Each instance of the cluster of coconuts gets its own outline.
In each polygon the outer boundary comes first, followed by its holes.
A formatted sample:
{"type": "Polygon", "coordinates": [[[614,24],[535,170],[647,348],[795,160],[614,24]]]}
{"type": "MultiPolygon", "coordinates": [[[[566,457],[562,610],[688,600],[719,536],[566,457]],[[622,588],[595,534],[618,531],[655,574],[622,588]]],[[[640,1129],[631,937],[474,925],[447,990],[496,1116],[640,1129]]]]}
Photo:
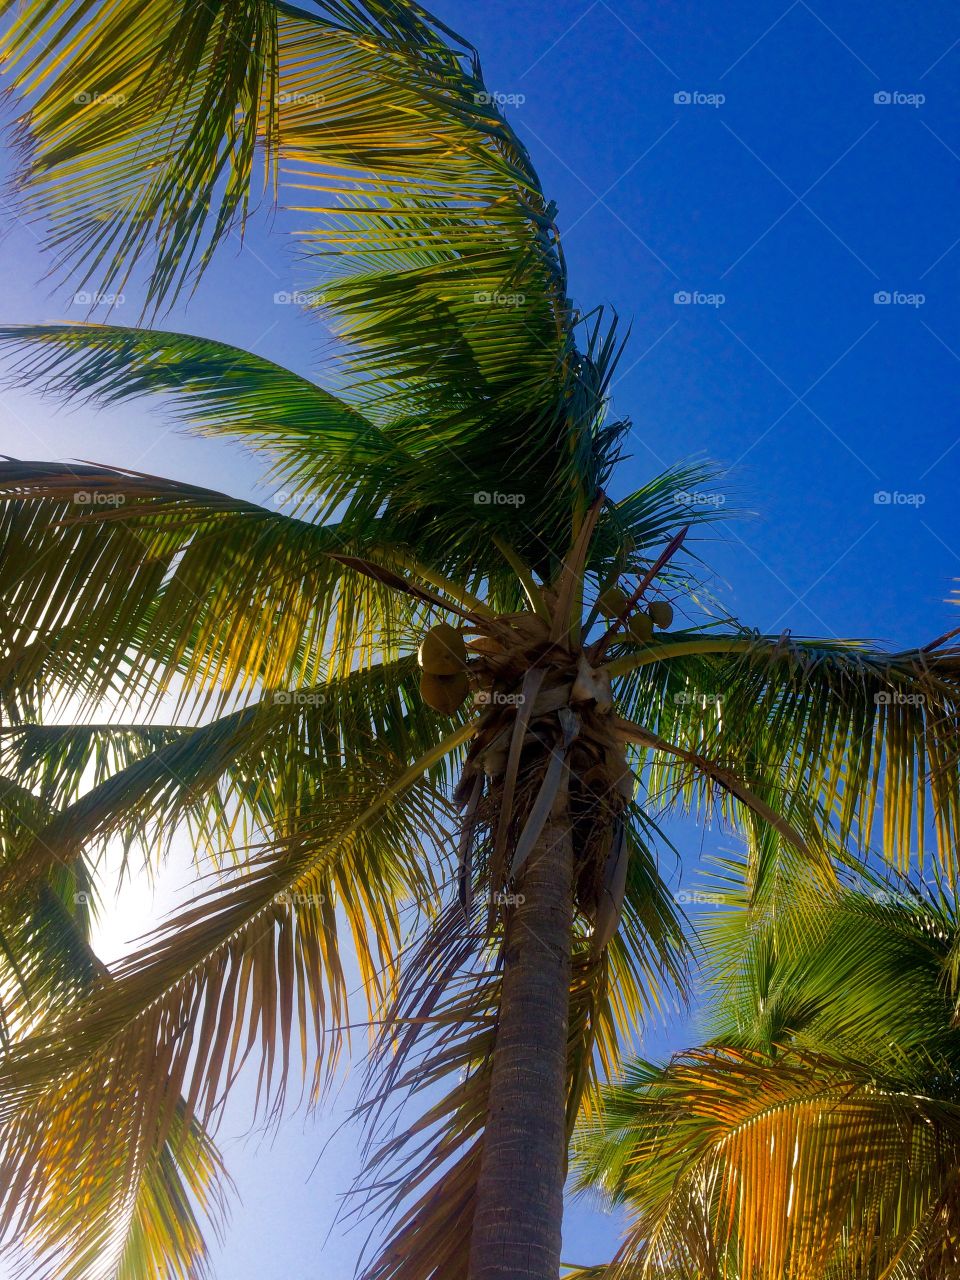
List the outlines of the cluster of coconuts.
{"type": "MultiPolygon", "coordinates": [[[[672,625],[674,614],[672,607],[667,601],[651,601],[645,612],[634,612],[627,621],[627,629],[633,638],[642,643],[647,643],[653,638],[654,628],[667,629],[672,625]]],[[[619,617],[627,607],[630,597],[620,588],[615,586],[609,588],[602,593],[598,602],[600,611],[606,618],[613,619],[619,617]]]]}
{"type": "Polygon", "coordinates": [[[420,681],[421,695],[428,706],[443,715],[453,715],[468,696],[467,650],[463,635],[449,623],[440,623],[425,634],[419,647],[418,659],[421,670],[420,681]]]}

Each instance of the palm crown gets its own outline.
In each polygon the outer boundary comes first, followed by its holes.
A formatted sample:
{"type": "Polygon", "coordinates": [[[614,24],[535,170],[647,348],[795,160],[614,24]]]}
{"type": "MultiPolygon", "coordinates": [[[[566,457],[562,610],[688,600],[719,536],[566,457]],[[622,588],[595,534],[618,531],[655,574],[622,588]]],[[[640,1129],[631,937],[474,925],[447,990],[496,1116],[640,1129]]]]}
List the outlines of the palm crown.
{"type": "Polygon", "coordinates": [[[941,643],[894,655],[861,644],[759,636],[729,619],[704,620],[676,494],[709,482],[701,468],[679,468],[616,502],[607,494],[623,431],[606,404],[619,346],[615,328],[570,303],[555,217],[524,149],[485,89],[474,52],[413,4],[118,4],[88,11],[57,0],[33,0],[6,36],[7,63],[27,97],[24,195],[49,217],[58,259],[113,288],[150,252],[149,307],[172,299],[246,213],[261,155],[269,188],[302,210],[324,310],[346,341],[335,393],[263,359],[202,337],[104,325],[10,327],[1,333],[25,385],[108,404],[156,394],[178,422],[262,452],[293,513],[118,468],[6,461],[0,468],[5,546],[2,581],[4,1027],[8,1050],[0,1067],[2,1224],[66,1277],[194,1275],[204,1264],[196,1204],[218,1210],[222,1170],[208,1134],[243,1063],[259,1060],[258,1104],[275,1116],[298,1070],[316,1101],[340,1055],[347,1016],[342,947],[354,950],[380,1037],[364,1112],[374,1124],[393,1090],[427,1091],[422,1118],[409,1134],[376,1147],[367,1195],[397,1221],[370,1277],[556,1276],[566,1138],[617,1060],[619,1042],[685,969],[683,926],[657,869],[655,813],[667,806],[721,810],[749,841],[751,893],[792,866],[832,885],[837,852],[868,846],[880,795],[887,856],[904,858],[924,835],[931,798],[938,860],[952,870],[960,805],[955,759],[960,652],[941,643]],[[89,906],[105,841],[118,837],[156,865],[172,831],[188,823],[197,847],[197,895],[108,972],[89,948],[89,906]],[[416,648],[441,621],[471,642],[448,672],[418,671],[416,648]],[[670,598],[691,624],[655,635],[641,605],[670,598]],[[514,1147],[522,1132],[543,1180],[532,1191],[514,1147]],[[501,1227],[508,1219],[525,1238],[512,1254],[501,1227]],[[136,723],[120,723],[102,707],[136,708],[136,723]],[[413,903],[420,924],[409,947],[404,912],[413,903]]]}

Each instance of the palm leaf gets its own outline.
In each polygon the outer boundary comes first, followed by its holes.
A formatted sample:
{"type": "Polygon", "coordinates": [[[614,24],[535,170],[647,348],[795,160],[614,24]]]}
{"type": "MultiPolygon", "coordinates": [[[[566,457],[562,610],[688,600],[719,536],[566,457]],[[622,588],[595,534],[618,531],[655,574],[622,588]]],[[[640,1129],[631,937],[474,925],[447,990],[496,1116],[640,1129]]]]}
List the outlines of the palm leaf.
{"type": "MultiPolygon", "coordinates": [[[[9,552],[0,571],[0,684],[12,706],[35,716],[38,691],[74,694],[95,707],[108,693],[155,698],[172,688],[219,709],[232,699],[249,699],[257,684],[285,691],[321,680],[327,667],[325,645],[335,645],[340,673],[412,644],[418,628],[412,610],[384,586],[367,581],[332,558],[352,545],[336,526],[317,526],[209,491],[97,466],[0,463],[0,522],[9,552]]],[[[389,562],[390,544],[380,550],[389,562]]]]}
{"type": "Polygon", "coordinates": [[[105,1221],[117,1219],[141,1180],[144,1151],[161,1149],[176,1125],[183,1091],[186,1116],[212,1117],[255,1043],[262,1055],[257,1104],[275,1116],[296,1057],[316,1094],[326,1067],[336,1060],[342,1033],[345,991],[336,938],[335,895],[353,933],[370,999],[375,1003],[389,985],[389,956],[398,949],[399,904],[408,898],[429,903],[432,889],[420,846],[425,831],[444,838],[436,826],[438,796],[426,773],[470,733],[466,728],[450,736],[410,767],[376,767],[324,772],[324,788],[291,837],[245,865],[242,873],[212,886],[166,924],[145,948],[125,961],[85,997],[64,1008],[0,1062],[0,1184],[6,1192],[0,1221],[6,1231],[19,1230],[69,1249],[70,1262],[77,1264],[96,1243],[105,1221]],[[89,1222],[78,1210],[86,1202],[105,1208],[89,1222]]]}
{"type": "MultiPolygon", "coordinates": [[[[885,855],[905,868],[913,851],[921,860],[930,841],[929,816],[941,865],[953,882],[960,821],[960,773],[957,769],[956,729],[960,712],[960,651],[948,648],[887,653],[859,642],[764,637],[754,634],[698,636],[677,632],[637,653],[615,657],[610,669],[627,677],[622,695],[634,718],[676,746],[699,752],[747,781],[764,780],[789,802],[800,801],[822,810],[840,846],[851,840],[864,851],[873,845],[877,817],[885,855]]],[[[654,794],[683,796],[689,802],[696,794],[690,776],[662,753],[650,777],[654,794]]]]}

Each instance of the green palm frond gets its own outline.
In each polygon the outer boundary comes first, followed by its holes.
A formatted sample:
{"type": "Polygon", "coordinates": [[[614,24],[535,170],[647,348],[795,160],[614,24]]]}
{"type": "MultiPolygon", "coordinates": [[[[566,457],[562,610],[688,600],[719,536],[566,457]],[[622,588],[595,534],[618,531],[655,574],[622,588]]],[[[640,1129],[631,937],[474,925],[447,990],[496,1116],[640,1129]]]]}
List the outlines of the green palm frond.
{"type": "MultiPolygon", "coordinates": [[[[231,436],[268,458],[270,480],[292,510],[316,523],[335,515],[342,537],[360,545],[384,545],[422,558],[428,533],[444,577],[457,579],[468,572],[477,584],[486,574],[491,601],[508,598],[515,585],[512,568],[491,551],[491,538],[503,537],[542,573],[553,573],[570,540],[571,506],[603,487],[616,456],[623,423],[604,423],[604,402],[615,353],[598,340],[573,362],[557,395],[540,400],[534,410],[508,401],[503,390],[487,388],[470,404],[463,400],[464,379],[456,378],[455,404],[435,385],[420,394],[416,415],[393,416],[374,425],[363,412],[286,369],[229,345],[178,333],[88,324],[5,327],[0,336],[13,358],[11,377],[16,383],[54,396],[110,404],[145,395],[157,396],[174,419],[203,434],[231,436]],[[490,449],[490,432],[497,436],[497,448],[490,449]]],[[[700,472],[680,469],[625,502],[605,538],[608,545],[622,523],[637,542],[637,555],[658,536],[678,487],[700,472]]],[[[540,372],[534,380],[543,392],[545,381],[540,372]]]]}
{"type": "Polygon", "coordinates": [[[375,487],[392,474],[394,485],[410,460],[355,409],[311,381],[272,362],[225,343],[181,333],[105,325],[86,324],[0,327],[0,338],[14,358],[10,377],[15,384],[49,396],[110,406],[137,397],[154,396],[169,416],[200,434],[231,437],[264,457],[271,466],[270,478],[284,494],[284,507],[300,506],[315,520],[323,520],[365,480],[372,505],[390,494],[375,487]]]}
{"type": "MultiPolygon", "coordinates": [[[[102,966],[89,948],[90,925],[96,904],[92,871],[85,858],[78,856],[69,863],[54,857],[45,876],[37,876],[30,900],[16,902],[7,894],[0,910],[0,1038],[5,1048],[37,1026],[54,1010],[83,994],[102,973],[102,966]]],[[[50,822],[54,812],[47,802],[0,772],[0,856],[4,873],[33,833],[50,822]]]]}
{"type": "Polygon", "coordinates": [[[663,1069],[637,1060],[629,1064],[619,1085],[605,1091],[601,1115],[579,1131],[579,1181],[628,1206],[635,1221],[609,1275],[708,1277],[726,1275],[811,1280],[815,1277],[923,1280],[956,1268],[955,1172],[960,1138],[960,1040],[945,979],[959,926],[953,893],[887,885],[869,874],[827,896],[798,881],[758,902],[745,889],[746,863],[725,864],[704,933],[713,1001],[711,1045],[679,1056],[663,1069]]]}
{"type": "Polygon", "coordinates": [[[342,673],[413,644],[418,606],[333,559],[353,546],[336,525],[319,526],[216,493],[136,474],[92,466],[9,462],[0,465],[0,528],[9,552],[0,569],[0,684],[13,715],[18,708],[35,718],[38,693],[72,694],[95,708],[107,694],[154,700],[170,689],[216,710],[237,699],[249,699],[259,686],[286,691],[319,682],[330,668],[329,646],[339,655],[332,673],[342,673]]]}
{"type": "MultiPolygon", "coordinates": [[[[269,831],[281,838],[296,830],[299,814],[308,812],[314,796],[323,792],[324,770],[362,769],[364,760],[384,741],[403,758],[416,758],[442,741],[444,724],[424,706],[416,691],[415,659],[407,658],[294,691],[284,691],[200,726],[24,725],[0,732],[0,768],[8,776],[36,790],[59,808],[47,821],[37,823],[10,854],[0,879],[6,886],[35,882],[55,866],[68,866],[81,850],[90,853],[111,838],[121,838],[127,850],[137,840],[153,861],[160,861],[170,837],[186,823],[198,863],[206,852],[218,865],[269,831]]],[[[451,782],[441,760],[432,772],[438,784],[451,782]]]]}
{"type": "Polygon", "coordinates": [[[262,0],[221,0],[194,14],[167,3],[145,12],[123,2],[94,13],[80,10],[69,0],[37,0],[21,14],[4,42],[9,67],[29,105],[23,123],[30,154],[23,179],[35,205],[52,218],[61,261],[83,260],[105,290],[117,287],[134,258],[155,251],[150,295],[157,301],[176,291],[245,213],[252,195],[255,147],[266,148],[266,192],[309,202],[308,243],[353,264],[337,283],[323,284],[324,300],[355,339],[359,369],[390,370],[398,402],[414,405],[413,390],[445,387],[448,404],[486,401],[501,410],[538,410],[575,384],[570,309],[554,220],[525,151],[503,117],[464,47],[414,5],[321,3],[314,13],[262,0]]]}
{"type": "Polygon", "coordinates": [[[337,937],[337,913],[341,910],[352,933],[370,1003],[376,1008],[391,987],[391,957],[398,950],[402,904],[411,902],[428,911],[436,891],[422,853],[424,837],[443,842],[437,791],[429,771],[469,733],[460,729],[410,767],[367,757],[367,770],[325,769],[322,790],[292,836],[248,861],[239,873],[217,881],[162,926],[143,950],[125,960],[84,997],[57,1010],[42,1029],[9,1053],[0,1066],[0,1183],[18,1188],[19,1196],[6,1201],[3,1224],[44,1240],[70,1244],[71,1260],[95,1246],[106,1221],[116,1220],[141,1174],[144,1151],[163,1149],[185,1099],[185,1117],[213,1117],[255,1045],[262,1059],[256,1105],[275,1116],[297,1061],[315,1097],[339,1052],[345,1022],[345,989],[337,937]],[[105,1212],[90,1221],[75,1212],[78,1193],[105,1212]]]}
{"type": "MultiPolygon", "coordinates": [[[[225,1234],[227,1211],[226,1195],[230,1192],[231,1182],[219,1152],[197,1121],[188,1119],[182,1106],[177,1112],[164,1146],[146,1163],[134,1201],[129,1206],[125,1236],[117,1228],[112,1202],[105,1200],[102,1213],[114,1241],[123,1239],[116,1270],[117,1280],[164,1280],[167,1275],[202,1276],[207,1272],[207,1248],[197,1212],[199,1206],[217,1234],[225,1234]]],[[[86,1280],[83,1261],[74,1268],[75,1275],[63,1280],[86,1280]]],[[[103,1266],[105,1259],[98,1250],[95,1265],[103,1266]]]]}
{"type": "Polygon", "coordinates": [[[775,892],[759,898],[729,891],[727,886],[750,884],[749,870],[741,863],[727,862],[722,877],[710,877],[714,908],[704,920],[700,931],[712,989],[719,994],[708,1024],[713,1042],[770,1051],[775,1044],[792,1043],[811,1053],[826,1045],[881,1073],[912,1073],[915,1083],[927,1082],[960,1046],[952,1021],[952,996],[945,978],[959,926],[953,899],[932,899],[905,884],[855,876],[855,888],[841,887],[828,896],[795,878],[785,877],[775,892]]]}
{"type": "MultiPolygon", "coordinates": [[[[694,750],[744,778],[770,783],[784,800],[820,807],[841,846],[849,840],[868,850],[878,835],[887,856],[906,868],[913,854],[922,861],[933,828],[938,858],[951,881],[957,872],[956,851],[960,827],[960,771],[957,767],[960,714],[960,649],[944,648],[887,653],[860,642],[765,637],[752,633],[713,636],[676,632],[635,655],[616,657],[610,669],[624,676],[623,699],[632,716],[677,746],[694,750]]],[[[698,782],[677,761],[661,755],[651,766],[651,792],[694,799],[698,782]]]]}
{"type": "MultiPolygon", "coordinates": [[[[223,1223],[230,1180],[213,1143],[197,1121],[188,1117],[181,1102],[162,1144],[139,1154],[122,1198],[105,1179],[85,1201],[83,1216],[54,1212],[38,1232],[31,1227],[31,1206],[6,1195],[2,1218],[17,1225],[18,1237],[12,1253],[19,1260],[18,1275],[57,1275],[65,1280],[97,1280],[108,1275],[119,1280],[162,1280],[206,1274],[207,1247],[200,1219],[205,1217],[218,1234],[223,1223]]],[[[93,880],[83,860],[74,858],[69,867],[57,860],[26,908],[5,898],[0,920],[0,995],[3,1037],[6,1052],[86,997],[110,976],[89,946],[88,933],[93,900],[93,880]]],[[[0,786],[0,844],[5,862],[24,827],[29,831],[50,821],[50,808],[30,792],[5,779],[0,786]]],[[[38,1193],[49,1205],[60,1196],[77,1194],[57,1172],[38,1193]]],[[[69,1162],[62,1172],[69,1179],[69,1162]]]]}
{"type": "MultiPolygon", "coordinates": [[[[579,319],[569,299],[554,214],[524,149],[481,80],[478,61],[416,5],[322,3],[315,14],[262,0],[222,0],[196,15],[162,3],[147,15],[123,0],[95,13],[76,10],[72,0],[34,0],[5,40],[9,68],[29,105],[22,124],[30,143],[24,180],[38,208],[53,218],[53,238],[65,263],[82,260],[104,289],[116,289],[134,258],[155,249],[149,296],[156,302],[177,290],[248,206],[254,146],[265,146],[267,185],[304,214],[307,254],[325,265],[309,298],[323,307],[351,349],[346,370],[353,395],[403,449],[428,426],[435,448],[422,461],[429,476],[437,459],[461,471],[457,497],[467,511],[476,494],[501,494],[526,504],[527,525],[541,528],[526,550],[528,561],[546,563],[567,543],[570,519],[555,495],[575,491],[584,510],[605,482],[623,426],[603,423],[604,402],[620,347],[615,327],[597,317],[576,336],[579,319]],[[488,449],[491,431],[499,438],[496,456],[488,449]]],[[[486,521],[515,514],[497,509],[494,499],[486,521]]]]}
{"type": "Polygon", "coordinates": [[[369,1],[362,5],[323,2],[313,13],[265,0],[220,0],[193,12],[172,4],[152,5],[149,11],[119,2],[94,12],[69,0],[40,0],[20,10],[4,40],[3,53],[29,108],[21,124],[30,149],[22,177],[33,203],[53,220],[51,240],[63,261],[82,258],[107,287],[123,280],[130,262],[157,247],[150,292],[157,301],[181,288],[192,266],[204,264],[217,244],[241,225],[253,200],[276,191],[277,161],[287,133],[295,142],[310,119],[309,137],[325,165],[411,176],[430,163],[450,182],[451,169],[463,176],[463,163],[450,165],[459,150],[483,151],[474,116],[461,101],[457,58],[414,7],[369,1]],[[258,184],[255,162],[258,144],[266,149],[263,177],[258,184]],[[304,93],[304,54],[310,58],[308,92],[304,93]]]}
{"type": "Polygon", "coordinates": [[[203,1220],[217,1236],[222,1236],[227,1217],[227,1196],[232,1185],[217,1149],[196,1120],[189,1120],[182,1102],[176,1106],[164,1141],[139,1153],[123,1178],[104,1176],[107,1163],[99,1164],[98,1176],[91,1177],[86,1164],[79,1185],[49,1183],[37,1204],[27,1206],[17,1226],[22,1233],[7,1255],[17,1265],[17,1276],[38,1280],[56,1274],[59,1280],[203,1280],[211,1274],[203,1220]],[[66,1215],[52,1201],[55,1196],[76,1195],[80,1189],[86,1198],[84,1215],[66,1215]],[[31,1227],[31,1219],[44,1222],[43,1236],[36,1236],[31,1227]]]}
{"type": "MultiPolygon", "coordinates": [[[[689,522],[702,527],[738,514],[719,502],[690,502],[692,495],[702,498],[709,497],[719,475],[719,468],[708,463],[680,463],[651,478],[641,487],[617,502],[606,505],[601,513],[591,546],[588,566],[600,589],[622,575],[642,575],[649,567],[654,554],[675,533],[678,523],[689,522]]],[[[680,575],[676,594],[686,594],[690,586],[688,575],[680,575]]],[[[662,589],[669,590],[670,577],[666,574],[662,589]]],[[[670,572],[676,575],[677,565],[670,565],[670,572]]],[[[688,540],[684,548],[689,554],[690,548],[688,540]]]]}

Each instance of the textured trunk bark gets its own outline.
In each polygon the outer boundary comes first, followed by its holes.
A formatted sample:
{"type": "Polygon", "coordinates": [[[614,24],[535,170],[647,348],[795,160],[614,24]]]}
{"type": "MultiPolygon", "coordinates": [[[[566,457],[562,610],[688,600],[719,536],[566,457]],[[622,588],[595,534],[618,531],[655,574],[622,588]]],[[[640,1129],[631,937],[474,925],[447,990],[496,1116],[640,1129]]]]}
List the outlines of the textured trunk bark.
{"type": "Polygon", "coordinates": [[[527,863],[517,891],[525,898],[514,910],[507,929],[501,1009],[493,1058],[491,1097],[487,1119],[470,1253],[469,1280],[557,1280],[560,1260],[563,1192],[567,1160],[565,1118],[566,1068],[572,922],[572,849],[565,784],[539,840],[527,863]]]}

